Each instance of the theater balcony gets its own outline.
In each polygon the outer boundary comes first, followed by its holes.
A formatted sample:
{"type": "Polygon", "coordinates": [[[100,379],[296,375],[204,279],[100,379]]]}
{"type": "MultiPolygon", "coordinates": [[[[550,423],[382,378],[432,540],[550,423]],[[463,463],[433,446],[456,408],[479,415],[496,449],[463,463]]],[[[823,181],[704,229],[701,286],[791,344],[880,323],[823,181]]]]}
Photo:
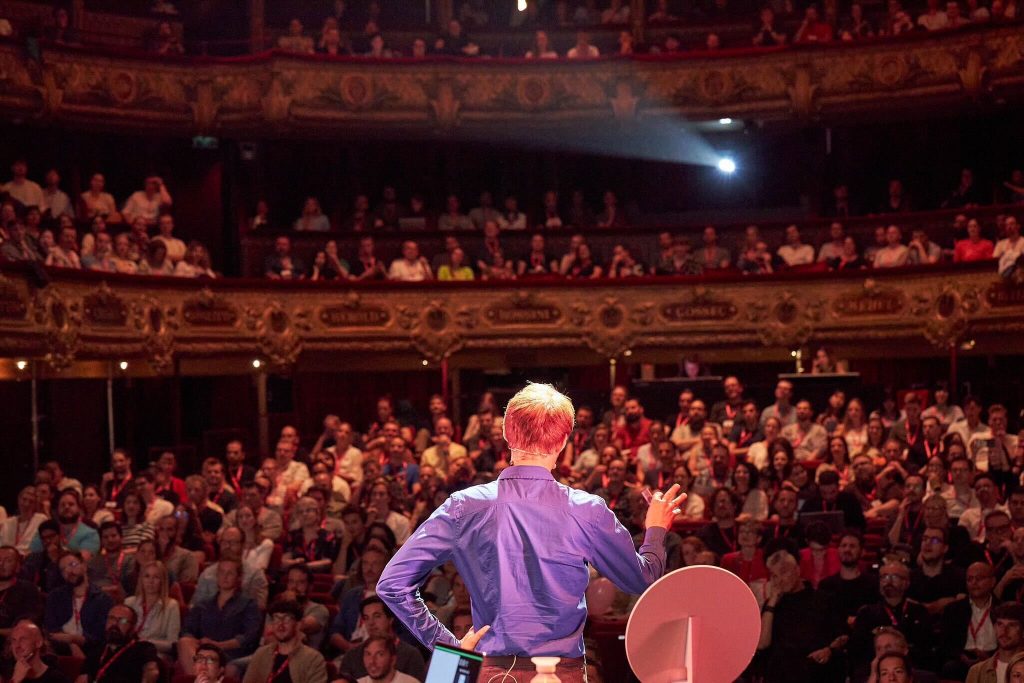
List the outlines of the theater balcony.
{"type": "Polygon", "coordinates": [[[135,374],[239,374],[251,371],[254,359],[269,369],[292,370],[443,367],[482,368],[599,365],[615,359],[636,363],[675,362],[684,349],[711,360],[784,361],[805,344],[827,343],[845,358],[943,357],[961,347],[980,353],[1019,353],[1018,335],[1024,327],[1024,287],[1002,282],[991,262],[841,273],[807,272],[758,277],[643,278],[615,281],[517,281],[510,283],[359,283],[340,286],[311,282],[274,282],[246,279],[201,281],[5,266],[0,281],[0,350],[5,378],[18,376],[17,360],[37,359],[36,366],[52,377],[90,376],[124,360],[135,374]]]}
{"type": "Polygon", "coordinates": [[[855,113],[892,115],[893,109],[948,112],[1019,99],[1024,75],[1024,36],[1019,23],[858,42],[778,48],[688,52],[678,56],[652,55],[579,61],[496,58],[465,59],[445,58],[378,60],[294,55],[273,51],[231,58],[155,57],[129,49],[41,45],[33,52],[14,42],[0,43],[0,113],[9,120],[37,120],[73,128],[236,136],[251,135],[304,137],[446,133],[460,135],[488,129],[563,130],[590,123],[630,125],[662,116],[717,122],[722,117],[762,121],[849,120],[855,113]]]}

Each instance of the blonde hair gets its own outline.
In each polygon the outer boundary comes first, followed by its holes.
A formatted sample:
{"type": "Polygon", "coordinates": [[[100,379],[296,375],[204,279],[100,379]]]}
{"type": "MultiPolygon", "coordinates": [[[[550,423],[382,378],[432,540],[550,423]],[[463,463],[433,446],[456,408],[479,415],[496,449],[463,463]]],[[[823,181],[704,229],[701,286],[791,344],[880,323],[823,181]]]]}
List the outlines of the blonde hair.
{"type": "Polygon", "coordinates": [[[530,383],[512,397],[506,408],[503,423],[504,436],[510,448],[534,455],[553,455],[560,452],[574,426],[574,410],[571,400],[549,384],[530,383]]]}
{"type": "Polygon", "coordinates": [[[163,604],[167,602],[169,598],[169,585],[168,570],[165,564],[159,561],[155,561],[147,564],[141,568],[137,582],[136,590],[135,594],[141,605],[145,598],[145,591],[143,585],[142,577],[146,570],[152,567],[156,567],[160,575],[161,583],[159,591],[159,603],[163,604]]]}

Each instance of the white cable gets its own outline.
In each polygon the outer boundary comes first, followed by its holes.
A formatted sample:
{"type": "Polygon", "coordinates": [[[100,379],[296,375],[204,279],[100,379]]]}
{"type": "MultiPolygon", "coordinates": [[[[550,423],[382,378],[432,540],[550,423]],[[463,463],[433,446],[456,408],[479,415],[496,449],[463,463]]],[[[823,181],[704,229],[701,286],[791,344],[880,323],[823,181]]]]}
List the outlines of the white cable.
{"type": "Polygon", "coordinates": [[[508,678],[514,683],[519,683],[518,679],[514,676],[510,675],[515,666],[517,661],[517,655],[513,655],[513,661],[508,670],[492,676],[485,683],[494,683],[495,679],[499,679],[498,683],[505,683],[508,678]]]}

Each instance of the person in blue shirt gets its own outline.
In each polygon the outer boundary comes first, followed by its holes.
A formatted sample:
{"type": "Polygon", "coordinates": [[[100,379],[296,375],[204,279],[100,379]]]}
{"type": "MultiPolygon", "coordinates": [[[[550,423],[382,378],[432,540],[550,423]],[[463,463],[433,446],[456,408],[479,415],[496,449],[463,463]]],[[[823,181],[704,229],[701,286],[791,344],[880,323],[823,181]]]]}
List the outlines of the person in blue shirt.
{"type": "Polygon", "coordinates": [[[551,474],[573,428],[574,412],[571,401],[548,384],[530,384],[513,397],[505,411],[504,436],[511,450],[512,464],[493,482],[468,488],[451,495],[411,536],[390,561],[377,584],[377,594],[416,637],[428,648],[439,642],[487,651],[481,681],[494,674],[532,671],[531,656],[559,656],[562,660],[556,673],[564,683],[585,681],[583,631],[588,613],[584,596],[589,582],[589,564],[627,593],[639,594],[662,575],[665,565],[665,536],[686,494],[678,495],[679,486],[654,494],[646,515],[646,533],[638,553],[631,536],[600,497],[559,484],[551,474]],[[459,641],[428,609],[417,589],[435,567],[452,560],[470,593],[474,623],[487,625],[470,631],[459,641]]]}
{"type": "MultiPolygon", "coordinates": [[[[100,540],[97,531],[83,522],[81,518],[81,498],[79,493],[73,489],[65,489],[59,496],[57,504],[57,520],[60,525],[60,536],[63,547],[69,550],[81,552],[86,559],[99,552],[100,548],[100,540]]],[[[30,545],[30,552],[34,553],[43,550],[42,540],[37,532],[30,545]]]]}

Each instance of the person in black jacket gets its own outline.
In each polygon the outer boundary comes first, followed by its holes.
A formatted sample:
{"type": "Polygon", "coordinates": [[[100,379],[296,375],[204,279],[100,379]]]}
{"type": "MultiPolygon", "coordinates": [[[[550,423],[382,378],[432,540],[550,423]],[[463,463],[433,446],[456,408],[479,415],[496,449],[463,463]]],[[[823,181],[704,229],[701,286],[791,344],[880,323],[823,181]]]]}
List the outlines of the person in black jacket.
{"type": "Polygon", "coordinates": [[[962,680],[971,666],[991,656],[998,647],[992,611],[997,602],[993,595],[995,576],[991,567],[983,562],[975,562],[968,568],[966,578],[967,597],[952,602],[943,611],[939,623],[943,656],[946,660],[942,667],[942,679],[962,680]]]}

